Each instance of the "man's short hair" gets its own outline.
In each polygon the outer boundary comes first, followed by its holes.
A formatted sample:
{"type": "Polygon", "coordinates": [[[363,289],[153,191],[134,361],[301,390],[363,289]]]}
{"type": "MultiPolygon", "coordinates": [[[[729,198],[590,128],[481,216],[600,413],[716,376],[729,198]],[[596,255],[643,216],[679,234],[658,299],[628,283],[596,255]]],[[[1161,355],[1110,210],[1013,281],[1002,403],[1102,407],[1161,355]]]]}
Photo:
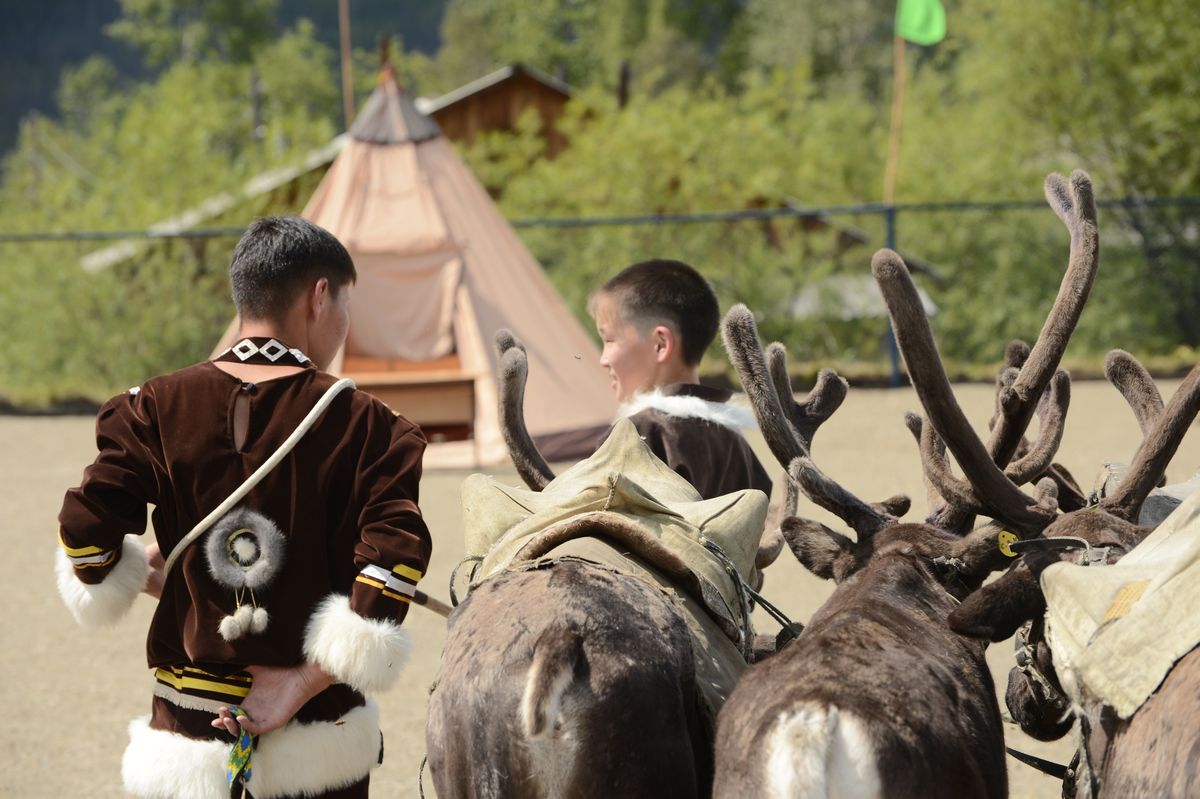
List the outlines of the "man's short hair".
{"type": "Polygon", "coordinates": [[[330,232],[307,220],[296,216],[258,218],[251,224],[236,246],[230,269],[233,302],[242,318],[282,320],[300,292],[324,276],[335,291],[356,280],[356,270],[348,251],[330,232]]]}
{"type": "Polygon", "coordinates": [[[656,259],[632,264],[603,285],[599,293],[607,293],[615,298],[625,320],[636,326],[667,324],[680,338],[683,361],[690,366],[698,365],[704,353],[715,338],[719,323],[719,305],[714,292],[707,280],[694,268],[683,262],[665,259],[656,259]]]}

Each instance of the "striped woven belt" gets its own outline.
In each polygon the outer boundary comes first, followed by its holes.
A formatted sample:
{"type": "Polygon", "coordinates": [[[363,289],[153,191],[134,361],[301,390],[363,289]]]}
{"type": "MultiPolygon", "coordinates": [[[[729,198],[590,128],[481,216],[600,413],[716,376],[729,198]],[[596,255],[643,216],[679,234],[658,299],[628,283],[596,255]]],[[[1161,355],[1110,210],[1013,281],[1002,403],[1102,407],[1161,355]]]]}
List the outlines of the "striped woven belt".
{"type": "MultiPolygon", "coordinates": [[[[154,671],[157,684],[155,694],[171,701],[187,697],[225,705],[238,705],[250,691],[252,676],[245,671],[225,676],[216,675],[195,667],[161,667],[154,671]]],[[[177,701],[174,703],[188,706],[195,703],[177,701]]]]}

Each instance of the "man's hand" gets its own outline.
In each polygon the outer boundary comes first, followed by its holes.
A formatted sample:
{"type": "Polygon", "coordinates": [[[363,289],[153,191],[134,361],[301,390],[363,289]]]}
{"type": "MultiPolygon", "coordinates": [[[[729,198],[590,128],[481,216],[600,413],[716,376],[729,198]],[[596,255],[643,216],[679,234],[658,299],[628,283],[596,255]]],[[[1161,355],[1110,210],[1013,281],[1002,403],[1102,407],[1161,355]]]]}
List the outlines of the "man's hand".
{"type": "Polygon", "coordinates": [[[217,718],[212,721],[213,728],[224,729],[236,736],[239,732],[239,724],[254,735],[266,733],[280,728],[287,724],[302,706],[333,683],[333,679],[314,664],[304,663],[293,667],[251,666],[247,668],[253,678],[251,690],[241,705],[247,716],[235,718],[226,708],[221,708],[217,718]]]}
{"type": "Polygon", "coordinates": [[[146,584],[143,588],[143,592],[155,598],[160,600],[165,578],[165,560],[157,542],[152,542],[145,546],[150,568],[146,584]]]}

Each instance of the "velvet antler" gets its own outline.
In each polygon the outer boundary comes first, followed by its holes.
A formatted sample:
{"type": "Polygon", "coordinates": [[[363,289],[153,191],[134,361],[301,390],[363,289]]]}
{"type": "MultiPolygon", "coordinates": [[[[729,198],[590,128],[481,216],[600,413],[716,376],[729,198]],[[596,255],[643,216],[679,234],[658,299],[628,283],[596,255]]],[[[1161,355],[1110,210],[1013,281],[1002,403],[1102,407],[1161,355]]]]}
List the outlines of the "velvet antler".
{"type": "Polygon", "coordinates": [[[754,411],[759,427],[776,459],[786,469],[795,458],[809,455],[816,429],[834,413],[844,400],[848,389],[848,384],[831,369],[821,370],[811,393],[801,402],[795,402],[786,368],[786,350],[780,343],[771,344],[765,356],[761,346],[753,316],[745,305],[737,304],[726,314],[722,327],[724,344],[754,411]]]}
{"type": "Polygon", "coordinates": [[[1114,493],[1101,501],[1101,507],[1119,518],[1135,523],[1145,500],[1164,472],[1200,409],[1200,364],[1193,368],[1167,404],[1151,430],[1146,434],[1131,463],[1126,477],[1114,493]]]}
{"type": "MultiPolygon", "coordinates": [[[[872,269],[889,309],[898,344],[903,355],[913,384],[932,425],[932,429],[948,446],[966,477],[978,506],[986,507],[991,514],[1005,519],[1025,537],[1037,535],[1054,518],[1032,499],[1020,491],[1004,473],[971,428],[953,394],[923,308],[907,267],[896,253],[887,249],[878,251],[872,261],[872,269]]],[[[969,505],[952,503],[946,507],[947,515],[970,518],[969,505]]],[[[944,458],[923,458],[931,464],[944,462],[944,458]]],[[[935,452],[937,448],[923,443],[923,452],[935,452]]],[[[1002,416],[996,427],[1005,424],[1009,416],[1002,416]]],[[[959,529],[942,524],[944,529],[959,529]]]]}
{"type": "Polygon", "coordinates": [[[535,445],[526,427],[523,410],[524,395],[528,372],[528,362],[525,347],[505,328],[495,333],[494,342],[498,358],[498,373],[500,390],[499,405],[499,419],[502,432],[512,461],[522,479],[530,488],[540,491],[554,478],[554,473],[535,445]]]}
{"type": "Polygon", "coordinates": [[[988,449],[994,462],[1002,467],[1010,461],[1050,380],[1056,371],[1089,296],[1099,265],[1099,241],[1095,203],[1090,179],[1084,171],[1076,170],[1068,180],[1055,173],[1046,178],[1044,189],[1047,202],[1070,232],[1070,249],[1067,269],[1061,282],[1058,294],[1039,335],[1012,386],[1000,393],[1001,414],[993,430],[988,449]]]}
{"type": "Polygon", "coordinates": [[[724,342],[770,449],[789,474],[789,493],[784,502],[794,514],[796,498],[790,487],[795,484],[815,503],[838,515],[857,531],[861,541],[908,510],[909,499],[898,495],[875,505],[861,501],[823,474],[810,459],[812,440],[818,428],[840,407],[848,391],[848,384],[831,369],[821,370],[813,389],[802,402],[795,401],[786,367],[786,350],[778,343],[771,344],[764,355],[752,314],[744,305],[737,305],[728,312],[723,323],[724,342]]]}

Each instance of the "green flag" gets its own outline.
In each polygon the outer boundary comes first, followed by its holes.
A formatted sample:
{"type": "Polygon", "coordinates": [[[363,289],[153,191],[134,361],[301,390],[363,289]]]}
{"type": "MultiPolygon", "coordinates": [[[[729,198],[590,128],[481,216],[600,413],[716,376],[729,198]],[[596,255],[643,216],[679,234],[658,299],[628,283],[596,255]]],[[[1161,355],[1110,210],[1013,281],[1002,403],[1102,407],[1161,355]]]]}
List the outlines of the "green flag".
{"type": "Polygon", "coordinates": [[[932,45],[938,43],[945,37],[946,31],[945,12],[940,0],[898,0],[897,6],[895,32],[897,36],[919,45],[932,45]]]}

